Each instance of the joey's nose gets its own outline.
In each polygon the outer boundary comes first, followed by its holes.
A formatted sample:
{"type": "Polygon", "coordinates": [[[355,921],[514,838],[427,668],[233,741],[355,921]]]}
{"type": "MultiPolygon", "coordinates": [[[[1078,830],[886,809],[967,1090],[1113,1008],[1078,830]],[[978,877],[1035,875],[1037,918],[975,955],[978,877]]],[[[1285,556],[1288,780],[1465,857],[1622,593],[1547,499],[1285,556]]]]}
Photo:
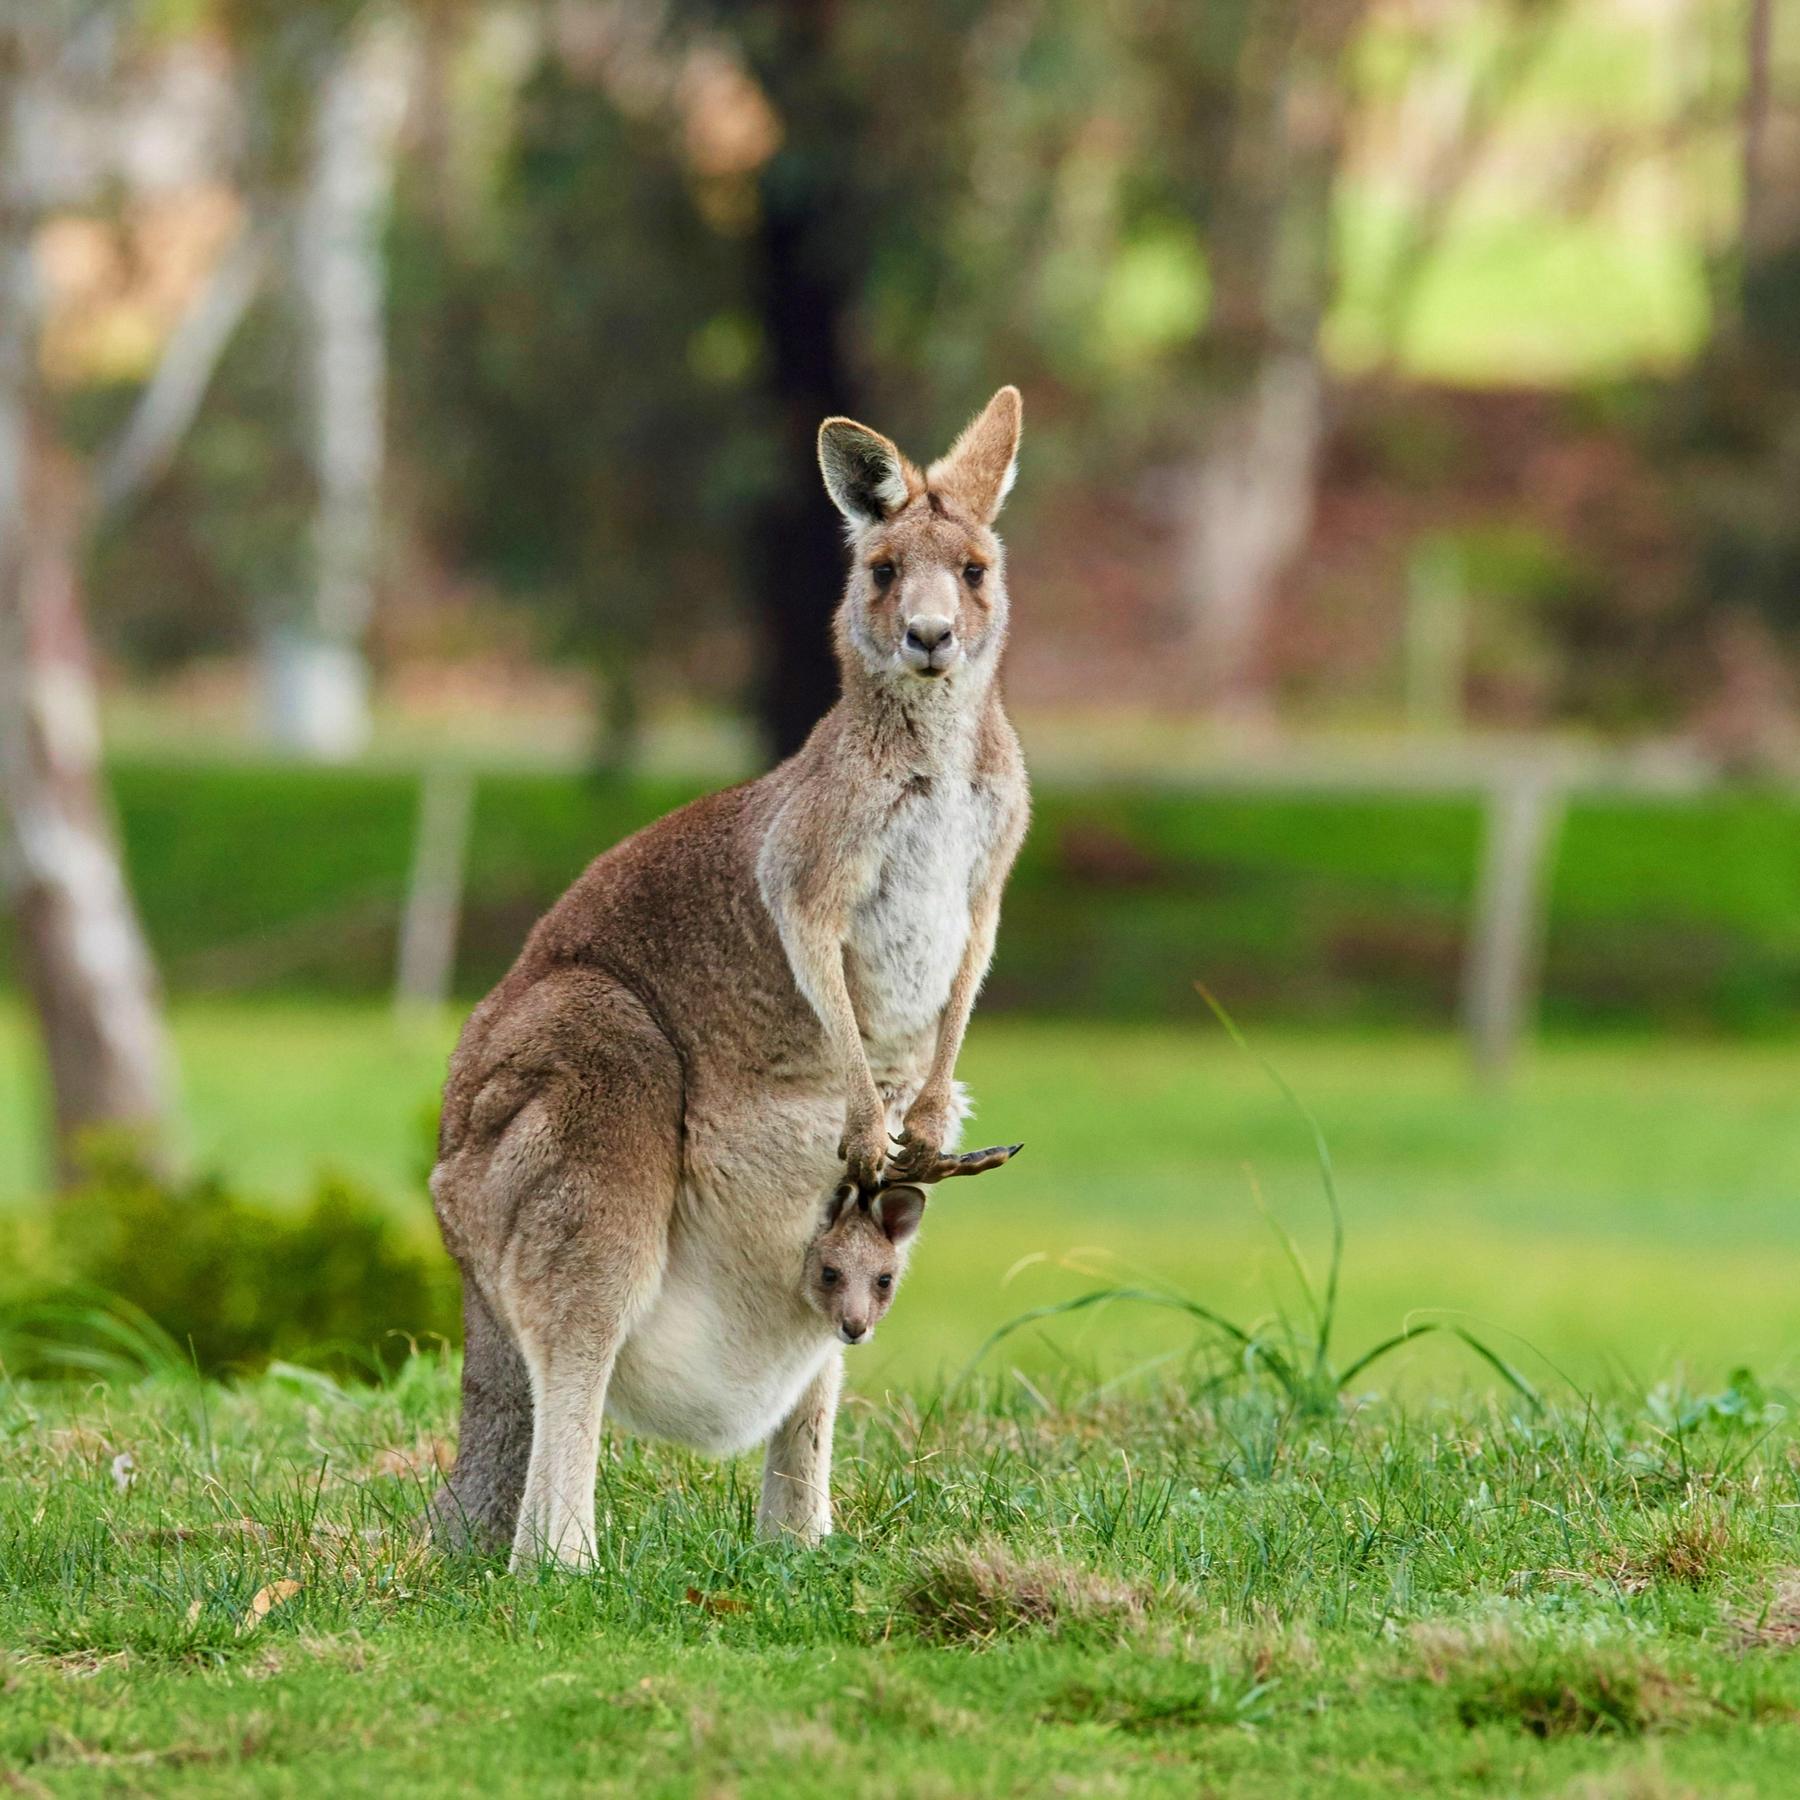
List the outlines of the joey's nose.
{"type": "Polygon", "coordinates": [[[953,634],[953,622],[941,616],[918,616],[909,621],[906,633],[906,641],[912,647],[928,655],[950,641],[953,634]]]}
{"type": "Polygon", "coordinates": [[[846,1341],[852,1343],[858,1342],[866,1335],[868,1327],[865,1321],[846,1319],[841,1322],[840,1329],[846,1341]]]}

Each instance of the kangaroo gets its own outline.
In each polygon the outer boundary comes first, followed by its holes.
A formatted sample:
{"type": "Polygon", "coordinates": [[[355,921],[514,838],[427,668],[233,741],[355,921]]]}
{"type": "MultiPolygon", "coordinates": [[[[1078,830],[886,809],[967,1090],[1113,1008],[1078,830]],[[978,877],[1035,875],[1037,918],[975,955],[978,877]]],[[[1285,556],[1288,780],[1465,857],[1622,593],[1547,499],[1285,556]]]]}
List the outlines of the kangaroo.
{"type": "Polygon", "coordinates": [[[843,692],[800,751],[762,778],[682,807],[598,857],[533,930],[512,969],[471,1014],[449,1066],[432,1192],[443,1240],[463,1273],[465,1340],[459,1456],[432,1518],[448,1541],[511,1545],[515,1568],[546,1557],[579,1568],[595,1559],[595,1490],[602,1418],[724,1456],[767,1443],[758,1530],[812,1541],[830,1531],[829,1465],[843,1344],[800,1282],[825,1196],[846,1183],[875,1206],[884,1182],[921,1184],[997,1166],[1012,1150],[952,1154],[968,1106],[954,1067],[994,945],[1002,889],[1027,826],[1028,792],[1022,758],[995,681],[1009,622],[1004,556],[992,526],[1016,472],[1022,401],[1009,386],[922,472],[883,435],[843,417],[823,422],[818,454],[826,488],[846,523],[851,566],[833,628],[843,692]]]}
{"type": "Polygon", "coordinates": [[[846,1345],[867,1342],[891,1304],[926,1202],[925,1190],[915,1185],[884,1186],[872,1197],[860,1194],[848,1181],[835,1190],[805,1257],[804,1284],[807,1301],[846,1345]]]}

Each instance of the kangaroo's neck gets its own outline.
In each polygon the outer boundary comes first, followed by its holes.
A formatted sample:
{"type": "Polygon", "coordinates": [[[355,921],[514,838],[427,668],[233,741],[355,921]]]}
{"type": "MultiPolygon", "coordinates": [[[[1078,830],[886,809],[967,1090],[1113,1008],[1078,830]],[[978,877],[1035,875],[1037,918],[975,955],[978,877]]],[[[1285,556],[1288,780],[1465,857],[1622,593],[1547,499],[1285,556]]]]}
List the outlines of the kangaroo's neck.
{"type": "Polygon", "coordinates": [[[837,707],[842,741],[870,762],[876,775],[914,776],[947,774],[966,770],[975,758],[985,728],[1002,706],[991,666],[964,665],[932,682],[909,677],[876,678],[860,667],[844,669],[843,693],[837,707]]]}

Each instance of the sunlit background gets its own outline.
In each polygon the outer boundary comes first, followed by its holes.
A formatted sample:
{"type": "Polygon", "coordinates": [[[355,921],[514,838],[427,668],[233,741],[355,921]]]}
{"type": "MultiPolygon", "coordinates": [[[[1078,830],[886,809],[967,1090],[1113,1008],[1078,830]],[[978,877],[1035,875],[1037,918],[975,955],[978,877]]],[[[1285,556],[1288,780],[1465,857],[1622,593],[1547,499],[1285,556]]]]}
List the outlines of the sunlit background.
{"type": "MultiPolygon", "coordinates": [[[[1005,517],[1016,625],[1006,676],[1039,802],[965,1060],[981,1141],[1025,1139],[1017,1165],[934,1198],[922,1254],[861,1378],[952,1367],[1007,1317],[1121,1275],[1165,1283],[1238,1319],[1304,1318],[1329,1269],[1329,1211],[1310,1126],[1257,1056],[1312,1110],[1337,1160],[1346,1349],[1417,1320],[1467,1321],[1522,1364],[1650,1379],[1792,1369],[1800,1221],[1800,16],[1764,0],[790,0],[556,0],[0,0],[0,860],[9,916],[0,971],[0,1300],[27,1309],[77,1290],[224,1369],[453,1331],[456,1306],[423,1191],[437,1085],[458,1021],[584,861],[654,815],[791,751],[834,697],[826,634],[843,552],[811,449],[820,418],[847,412],[929,458],[1003,380],[1025,392],[1023,472],[1005,517]],[[1216,994],[1251,1042],[1237,1048],[1194,985],[1216,994]]],[[[1194,1327],[1102,1307],[1010,1338],[999,1356],[1130,1370],[1183,1348],[1194,1327]]],[[[1481,1379],[1484,1369],[1423,1346],[1413,1375],[1481,1379]]]]}

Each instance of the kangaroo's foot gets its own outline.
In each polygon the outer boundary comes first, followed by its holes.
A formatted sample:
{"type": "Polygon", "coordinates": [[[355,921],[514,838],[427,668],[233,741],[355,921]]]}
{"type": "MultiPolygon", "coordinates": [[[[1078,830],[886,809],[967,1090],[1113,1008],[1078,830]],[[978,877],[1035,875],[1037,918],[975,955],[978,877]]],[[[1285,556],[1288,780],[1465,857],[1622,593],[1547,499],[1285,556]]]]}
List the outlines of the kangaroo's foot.
{"type": "Polygon", "coordinates": [[[949,1178],[978,1174],[1002,1166],[1023,1148],[1022,1144],[998,1146],[957,1154],[945,1154],[935,1146],[904,1130],[894,1140],[901,1148],[889,1161],[883,1176],[883,1184],[900,1183],[930,1185],[949,1178]]]}

